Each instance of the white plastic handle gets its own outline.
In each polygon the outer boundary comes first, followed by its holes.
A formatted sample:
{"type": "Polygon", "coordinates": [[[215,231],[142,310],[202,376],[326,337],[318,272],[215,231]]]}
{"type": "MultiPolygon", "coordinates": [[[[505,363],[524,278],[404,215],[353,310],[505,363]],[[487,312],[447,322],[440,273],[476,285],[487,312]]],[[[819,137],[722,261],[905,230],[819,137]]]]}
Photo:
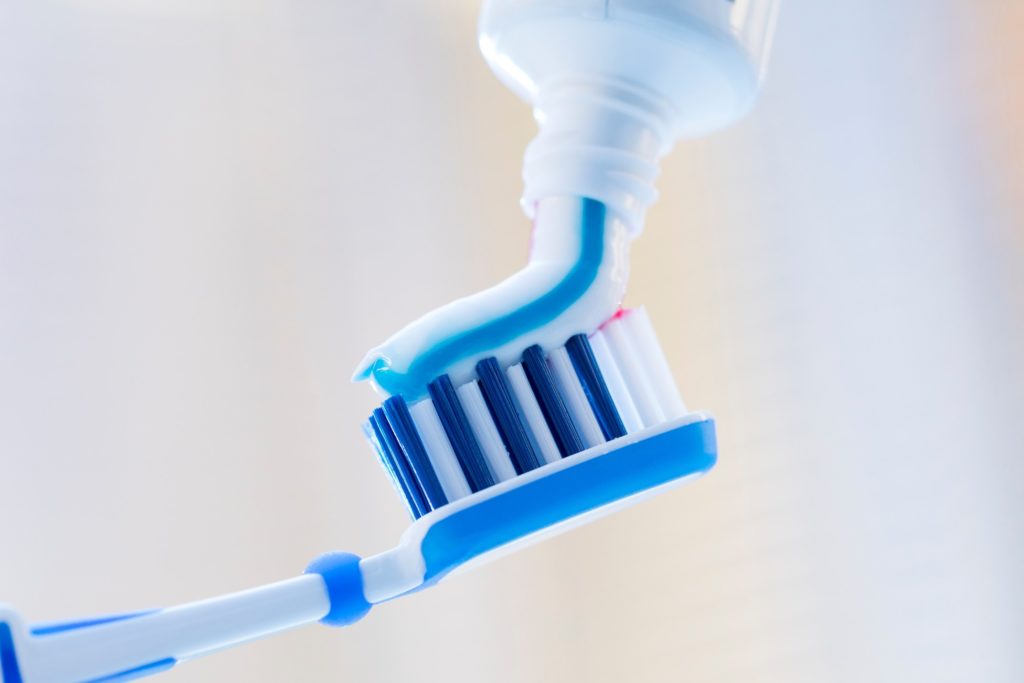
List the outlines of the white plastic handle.
{"type": "Polygon", "coordinates": [[[292,579],[236,593],[166,609],[27,628],[18,614],[9,608],[0,606],[0,682],[5,683],[66,683],[142,676],[166,670],[178,662],[216,650],[321,619],[330,611],[331,604],[324,578],[318,574],[306,574],[292,579]]]}

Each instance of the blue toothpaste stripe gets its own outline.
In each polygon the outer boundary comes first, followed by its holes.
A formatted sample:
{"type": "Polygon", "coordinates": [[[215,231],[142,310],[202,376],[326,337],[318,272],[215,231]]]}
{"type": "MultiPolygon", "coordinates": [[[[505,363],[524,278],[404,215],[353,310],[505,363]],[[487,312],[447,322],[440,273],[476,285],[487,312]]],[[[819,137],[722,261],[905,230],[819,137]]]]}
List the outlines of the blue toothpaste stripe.
{"type": "Polygon", "coordinates": [[[520,308],[439,342],[412,361],[408,370],[402,372],[394,370],[386,358],[378,358],[355,379],[366,379],[371,376],[382,389],[393,395],[400,394],[410,401],[423,395],[425,387],[432,378],[444,373],[456,363],[498,348],[553,321],[583,297],[597,277],[604,257],[606,208],[601,202],[587,198],[581,198],[580,247],[576,261],[566,274],[553,288],[520,308]]]}

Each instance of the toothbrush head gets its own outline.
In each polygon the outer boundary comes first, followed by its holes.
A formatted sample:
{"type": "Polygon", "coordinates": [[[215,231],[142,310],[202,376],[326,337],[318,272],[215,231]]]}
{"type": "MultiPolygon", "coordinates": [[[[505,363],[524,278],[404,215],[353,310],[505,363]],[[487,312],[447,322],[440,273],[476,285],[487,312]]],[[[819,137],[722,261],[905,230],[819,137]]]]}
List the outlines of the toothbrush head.
{"type": "Polygon", "coordinates": [[[491,357],[478,363],[476,379],[456,388],[446,375],[431,381],[427,397],[409,406],[401,396],[392,396],[374,411],[363,429],[414,520],[396,549],[360,561],[366,599],[373,604],[432,584],[457,569],[467,567],[636,502],[708,471],[716,462],[714,421],[704,413],[686,411],[644,310],[622,311],[591,335],[575,334],[564,346],[547,352],[535,346],[524,350],[522,361],[504,369],[491,357]]]}

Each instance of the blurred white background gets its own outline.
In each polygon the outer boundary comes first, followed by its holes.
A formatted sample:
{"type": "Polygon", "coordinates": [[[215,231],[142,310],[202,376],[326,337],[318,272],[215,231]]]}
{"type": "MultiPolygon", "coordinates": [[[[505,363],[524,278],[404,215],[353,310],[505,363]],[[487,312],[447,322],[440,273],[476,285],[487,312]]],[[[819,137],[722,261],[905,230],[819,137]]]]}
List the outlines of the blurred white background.
{"type": "MultiPolygon", "coordinates": [[[[1005,682],[1024,681],[1024,130],[1024,5],[1017,0],[785,1],[763,99],[750,119],[723,134],[679,145],[663,167],[661,195],[635,252],[630,303],[647,303],[689,404],[717,414],[722,460],[712,476],[684,489],[372,612],[356,629],[312,627],[181,666],[166,681],[384,681],[1005,682]]],[[[171,604],[291,576],[322,550],[343,549],[366,555],[390,546],[405,526],[404,514],[357,428],[376,399],[348,375],[365,350],[425,310],[492,283],[525,263],[529,225],[517,207],[521,155],[535,128],[528,110],[494,80],[475,50],[475,2],[255,0],[52,0],[0,4],[0,548],[0,597],[36,621],[171,604]]]]}

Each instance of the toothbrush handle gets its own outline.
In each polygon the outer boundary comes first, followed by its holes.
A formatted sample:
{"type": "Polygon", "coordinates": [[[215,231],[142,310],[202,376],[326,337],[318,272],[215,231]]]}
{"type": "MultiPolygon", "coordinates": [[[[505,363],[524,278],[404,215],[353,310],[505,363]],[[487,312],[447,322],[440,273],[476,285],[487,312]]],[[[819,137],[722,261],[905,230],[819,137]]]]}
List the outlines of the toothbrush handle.
{"type": "Polygon", "coordinates": [[[332,552],[315,560],[302,576],[253,589],[165,609],[42,626],[25,630],[16,614],[0,607],[0,682],[5,683],[67,683],[98,680],[125,680],[164,671],[184,660],[317,620],[328,625],[339,626],[350,624],[364,616],[371,607],[364,597],[358,556],[332,552]]]}

